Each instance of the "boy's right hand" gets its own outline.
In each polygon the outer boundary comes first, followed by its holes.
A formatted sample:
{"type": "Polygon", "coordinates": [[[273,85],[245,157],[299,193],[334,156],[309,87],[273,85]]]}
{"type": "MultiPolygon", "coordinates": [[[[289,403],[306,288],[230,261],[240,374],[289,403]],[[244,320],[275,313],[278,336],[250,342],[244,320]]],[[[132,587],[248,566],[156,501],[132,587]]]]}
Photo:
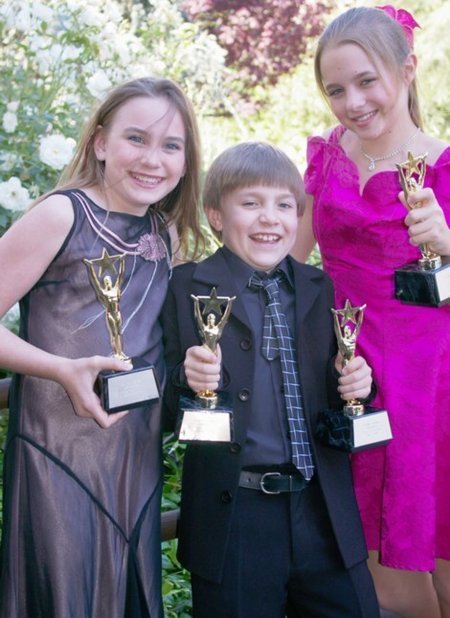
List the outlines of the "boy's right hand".
{"type": "Polygon", "coordinates": [[[129,411],[109,414],[102,408],[99,398],[93,389],[99,372],[103,370],[112,371],[121,371],[131,369],[131,364],[111,357],[94,356],[85,358],[73,359],[64,359],[60,364],[57,380],[64,388],[71,401],[76,415],[85,418],[92,418],[104,429],[110,427],[126,415],[129,411]]]}
{"type": "Polygon", "coordinates": [[[197,393],[204,390],[216,390],[219,386],[221,374],[221,353],[220,346],[217,346],[217,354],[213,353],[205,347],[201,346],[193,346],[186,351],[186,355],[184,363],[184,369],[188,385],[193,391],[197,393]]]}

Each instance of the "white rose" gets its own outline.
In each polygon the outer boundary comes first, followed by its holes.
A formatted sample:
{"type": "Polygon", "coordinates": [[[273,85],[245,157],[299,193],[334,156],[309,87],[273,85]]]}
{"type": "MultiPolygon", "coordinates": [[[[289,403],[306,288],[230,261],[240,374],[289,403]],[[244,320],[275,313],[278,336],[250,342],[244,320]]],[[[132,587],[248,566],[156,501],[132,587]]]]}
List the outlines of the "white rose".
{"type": "Polygon", "coordinates": [[[34,29],[31,27],[33,26],[30,11],[28,7],[20,9],[16,15],[15,14],[15,19],[13,23],[13,27],[22,32],[27,32],[34,29]]]}
{"type": "Polygon", "coordinates": [[[17,126],[18,122],[16,114],[12,112],[8,111],[3,115],[3,128],[6,133],[13,133],[15,130],[17,126]]]}
{"type": "Polygon", "coordinates": [[[67,45],[63,47],[62,55],[62,59],[65,60],[75,60],[80,56],[82,49],[73,45],[67,45]]]}
{"type": "Polygon", "coordinates": [[[16,112],[19,106],[19,101],[12,101],[7,104],[7,111],[12,112],[16,112]]]}
{"type": "Polygon", "coordinates": [[[76,144],[75,140],[66,137],[60,134],[55,134],[41,138],[39,154],[42,162],[57,170],[61,170],[68,164],[72,157],[76,144]]]}
{"type": "Polygon", "coordinates": [[[117,23],[121,22],[123,17],[121,9],[118,4],[108,3],[108,18],[113,22],[117,23]]]}
{"type": "Polygon", "coordinates": [[[89,77],[86,83],[86,85],[90,93],[99,100],[112,85],[110,81],[105,72],[101,70],[97,70],[94,74],[89,77]]]}
{"type": "Polygon", "coordinates": [[[57,43],[54,43],[48,50],[49,57],[50,57],[53,62],[52,63],[52,67],[54,63],[55,62],[60,60],[62,56],[63,48],[61,44],[57,43]]]}
{"type": "Polygon", "coordinates": [[[16,177],[12,177],[6,182],[0,183],[0,206],[8,210],[14,211],[26,209],[30,202],[30,198],[28,190],[26,188],[22,187],[20,179],[16,177]]]}
{"type": "Polygon", "coordinates": [[[50,47],[52,41],[51,37],[47,36],[43,36],[37,35],[33,33],[30,33],[29,42],[29,49],[34,52],[37,53],[41,51],[50,47]]]}
{"type": "Polygon", "coordinates": [[[8,172],[13,169],[17,162],[18,162],[19,158],[15,153],[7,152],[3,151],[2,153],[0,150],[0,171],[8,172]]]}
{"type": "Polygon", "coordinates": [[[31,9],[32,9],[32,13],[33,17],[36,22],[40,22],[51,23],[53,19],[53,11],[51,8],[40,2],[33,2],[31,9]]]}
{"type": "Polygon", "coordinates": [[[88,27],[97,26],[99,23],[99,13],[93,7],[87,6],[82,7],[78,17],[79,21],[83,24],[88,27]]]}

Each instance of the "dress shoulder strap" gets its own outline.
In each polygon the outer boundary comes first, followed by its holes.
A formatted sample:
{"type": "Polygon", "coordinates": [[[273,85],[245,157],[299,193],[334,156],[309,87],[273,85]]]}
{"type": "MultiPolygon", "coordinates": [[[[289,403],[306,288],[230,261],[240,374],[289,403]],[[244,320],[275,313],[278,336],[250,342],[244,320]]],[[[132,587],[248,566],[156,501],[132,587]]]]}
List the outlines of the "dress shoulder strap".
{"type": "Polygon", "coordinates": [[[339,144],[341,138],[344,133],[345,133],[346,129],[343,125],[337,125],[337,126],[333,128],[328,137],[328,142],[334,144],[339,144]]]}

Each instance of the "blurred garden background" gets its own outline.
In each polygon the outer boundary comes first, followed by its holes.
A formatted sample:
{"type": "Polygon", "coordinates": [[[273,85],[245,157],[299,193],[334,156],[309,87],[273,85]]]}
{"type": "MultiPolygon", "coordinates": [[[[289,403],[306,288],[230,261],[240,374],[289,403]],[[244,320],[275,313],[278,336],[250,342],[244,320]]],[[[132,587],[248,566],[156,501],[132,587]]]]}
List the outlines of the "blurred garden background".
{"type": "MultiPolygon", "coordinates": [[[[176,80],[185,90],[193,102],[201,129],[204,169],[226,147],[239,141],[257,139],[271,141],[286,151],[304,172],[307,135],[319,133],[331,123],[331,117],[315,86],[311,59],[317,37],[332,16],[350,6],[375,3],[334,0],[0,0],[0,86],[2,94],[0,102],[0,236],[36,197],[52,188],[71,157],[80,129],[91,110],[109,87],[125,80],[151,74],[166,76],[176,80]]],[[[421,26],[415,35],[419,67],[419,88],[427,131],[450,142],[450,36],[450,11],[447,0],[403,0],[393,6],[411,11],[421,26]]],[[[189,581],[175,558],[176,541],[163,543],[164,594],[167,618],[190,616],[189,581]]],[[[166,471],[163,510],[175,508],[178,502],[182,450],[171,436],[165,436],[164,454],[166,471]]],[[[2,320],[12,329],[16,328],[18,313],[15,306],[2,320]]],[[[4,410],[0,416],[0,447],[4,442],[7,414],[4,410]]]]}

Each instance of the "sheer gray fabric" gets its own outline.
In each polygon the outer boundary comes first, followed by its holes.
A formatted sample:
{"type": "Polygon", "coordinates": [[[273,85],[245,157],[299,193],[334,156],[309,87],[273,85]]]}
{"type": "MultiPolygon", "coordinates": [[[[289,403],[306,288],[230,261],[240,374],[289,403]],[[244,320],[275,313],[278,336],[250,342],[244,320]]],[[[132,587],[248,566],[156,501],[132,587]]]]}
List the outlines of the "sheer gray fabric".
{"type": "MultiPolygon", "coordinates": [[[[160,407],[158,402],[133,410],[110,429],[102,429],[93,420],[77,417],[62,387],[53,381],[24,376],[15,376],[5,465],[6,469],[0,612],[1,617],[116,618],[127,616],[162,616],[160,589],[160,497],[161,483],[160,407]]],[[[83,258],[94,259],[100,257],[104,246],[110,255],[120,253],[97,233],[91,215],[122,241],[134,246],[144,234],[158,234],[158,218],[152,213],[144,217],[103,211],[80,192],[70,192],[75,218],[74,225],[59,253],[37,284],[21,302],[21,328],[23,337],[40,348],[59,355],[73,358],[98,354],[111,355],[111,347],[103,310],[89,281],[83,258]]],[[[124,327],[124,350],[130,357],[139,356],[156,365],[160,381],[164,381],[160,330],[157,319],[166,291],[168,280],[168,259],[147,260],[131,252],[125,259],[125,277],[120,305],[124,327]]],[[[165,233],[161,237],[165,244],[168,240],[165,233]]]]}

